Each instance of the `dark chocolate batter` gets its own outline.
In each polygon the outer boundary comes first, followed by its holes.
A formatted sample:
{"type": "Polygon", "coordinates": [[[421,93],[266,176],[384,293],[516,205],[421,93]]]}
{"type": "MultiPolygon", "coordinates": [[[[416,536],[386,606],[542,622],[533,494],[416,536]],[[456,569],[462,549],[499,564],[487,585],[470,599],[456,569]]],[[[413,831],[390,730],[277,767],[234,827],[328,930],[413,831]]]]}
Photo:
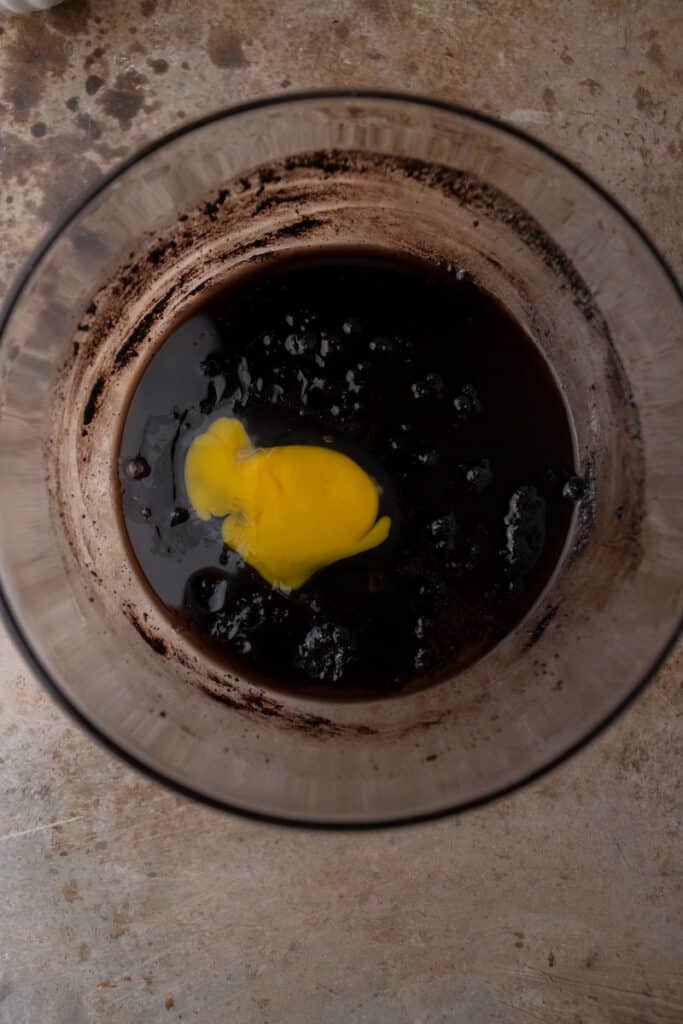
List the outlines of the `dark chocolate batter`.
{"type": "Polygon", "coordinates": [[[197,309],[173,332],[146,367],[131,402],[121,439],[120,470],[123,515],[130,543],[144,577],[180,629],[232,669],[282,689],[358,697],[386,694],[444,677],[479,658],[520,621],[546,585],[565,542],[573,506],[574,455],[567,411],[550,371],[528,336],[497,302],[455,268],[372,250],[326,250],[280,257],[256,267],[197,309]],[[327,444],[351,456],[375,478],[382,492],[380,513],[393,517],[390,538],[378,548],[321,570],[301,589],[288,594],[275,590],[221,542],[220,521],[200,522],[188,502],[183,481],[184,459],[192,439],[220,415],[241,419],[255,445],[327,444]]]}

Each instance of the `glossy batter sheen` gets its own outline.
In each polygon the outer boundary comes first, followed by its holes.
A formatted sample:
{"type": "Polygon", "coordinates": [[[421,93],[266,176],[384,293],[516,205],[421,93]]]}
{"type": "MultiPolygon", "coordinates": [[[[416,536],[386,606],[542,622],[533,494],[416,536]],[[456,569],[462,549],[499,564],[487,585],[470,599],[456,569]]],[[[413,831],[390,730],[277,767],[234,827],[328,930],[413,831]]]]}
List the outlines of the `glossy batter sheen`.
{"type": "Polygon", "coordinates": [[[377,520],[379,501],[377,486],[369,475],[353,460],[337,451],[313,445],[289,445],[255,450],[241,422],[234,418],[220,418],[190,446],[185,465],[185,481],[189,499],[198,515],[206,520],[212,516],[225,517],[221,530],[225,542],[272,585],[291,591],[301,587],[318,569],[373,548],[386,541],[392,522],[386,515],[377,520]]]}

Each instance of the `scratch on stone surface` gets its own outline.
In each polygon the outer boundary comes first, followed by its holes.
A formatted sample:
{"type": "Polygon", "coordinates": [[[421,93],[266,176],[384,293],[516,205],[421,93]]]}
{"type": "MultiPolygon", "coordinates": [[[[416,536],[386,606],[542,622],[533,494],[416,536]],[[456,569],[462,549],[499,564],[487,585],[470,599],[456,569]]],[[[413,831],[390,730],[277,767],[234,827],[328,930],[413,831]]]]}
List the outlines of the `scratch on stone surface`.
{"type": "MultiPolygon", "coordinates": [[[[504,969],[504,973],[508,973],[526,979],[528,985],[532,979],[547,981],[551,987],[560,988],[566,987],[580,991],[598,991],[604,993],[606,998],[614,999],[620,997],[625,997],[632,1001],[633,1006],[639,1006],[642,1000],[646,1000],[649,1007],[659,1003],[665,1012],[673,1011],[679,1015],[683,1009],[683,1003],[651,991],[647,991],[605,981],[598,981],[592,978],[582,977],[574,977],[570,975],[559,974],[542,969],[529,966],[530,967],[504,969]]],[[[677,1021],[683,1018],[678,1016],[672,1019],[677,1021]]],[[[666,1018],[662,1017],[662,1024],[666,1018]]]]}
{"type": "Polygon", "coordinates": [[[634,867],[627,858],[623,851],[622,847],[618,840],[615,837],[614,842],[621,859],[627,868],[631,871],[635,871],[634,867]]]}
{"type": "Polygon", "coordinates": [[[37,826],[32,828],[8,833],[0,837],[0,843],[29,835],[42,831],[62,826],[82,819],[81,814],[70,818],[57,821],[37,826]]]}
{"type": "Polygon", "coordinates": [[[539,1021],[544,1024],[546,1018],[538,1015],[525,1007],[496,998],[493,1000],[499,1005],[504,1007],[508,1010],[514,1010],[531,1020],[539,1021]]]}

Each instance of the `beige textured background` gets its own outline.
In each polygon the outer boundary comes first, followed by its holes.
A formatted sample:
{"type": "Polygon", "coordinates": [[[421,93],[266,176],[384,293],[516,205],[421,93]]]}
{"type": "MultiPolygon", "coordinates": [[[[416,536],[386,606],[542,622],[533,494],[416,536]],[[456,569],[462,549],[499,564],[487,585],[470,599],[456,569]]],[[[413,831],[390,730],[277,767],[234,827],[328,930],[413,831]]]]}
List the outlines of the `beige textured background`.
{"type": "MultiPolygon", "coordinates": [[[[680,652],[621,720],[581,755],[528,789],[466,816],[401,831],[349,834],[287,831],[219,815],[176,797],[134,774],[81,735],[45,697],[5,638],[0,638],[0,1024],[148,1024],[178,1020],[217,1024],[531,1024],[679,1024],[683,1019],[683,661],[680,652]]],[[[426,92],[479,107],[530,130],[579,162],[622,198],[683,276],[683,3],[679,0],[240,0],[68,0],[62,8],[25,18],[0,14],[0,289],[3,293],[30,248],[79,189],[146,140],[212,108],[263,94],[311,86],[382,86],[426,92]]]]}

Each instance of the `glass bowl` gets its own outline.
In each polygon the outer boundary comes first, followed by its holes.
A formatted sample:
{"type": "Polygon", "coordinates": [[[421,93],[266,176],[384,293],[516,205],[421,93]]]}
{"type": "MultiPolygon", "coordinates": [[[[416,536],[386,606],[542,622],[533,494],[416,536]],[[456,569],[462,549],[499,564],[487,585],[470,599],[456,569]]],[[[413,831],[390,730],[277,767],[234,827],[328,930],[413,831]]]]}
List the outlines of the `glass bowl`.
{"type": "Polygon", "coordinates": [[[585,174],[531,138],[478,113],[432,100],[387,94],[329,92],[260,101],[209,116],[147,147],[85,195],[29,262],[4,309],[0,355],[0,462],[4,508],[0,522],[0,576],[5,616],[34,671],[73,714],[109,747],[161,781],[218,806],[280,821],[341,826],[411,822],[476,804],[537,775],[596,733],[654,673],[677,636],[682,611],[683,505],[681,494],[683,311],[681,292],[665,263],[631,217],[585,174]],[[572,415],[584,490],[562,558],[548,586],[522,623],[483,658],[450,680],[388,699],[338,702],[269,692],[221,669],[173,629],[132,567],[119,519],[116,491],[117,441],[130,392],[158,343],[202,291],[277,250],[330,245],[377,245],[448,260],[493,292],[524,325],[553,368],[572,415]]]}

